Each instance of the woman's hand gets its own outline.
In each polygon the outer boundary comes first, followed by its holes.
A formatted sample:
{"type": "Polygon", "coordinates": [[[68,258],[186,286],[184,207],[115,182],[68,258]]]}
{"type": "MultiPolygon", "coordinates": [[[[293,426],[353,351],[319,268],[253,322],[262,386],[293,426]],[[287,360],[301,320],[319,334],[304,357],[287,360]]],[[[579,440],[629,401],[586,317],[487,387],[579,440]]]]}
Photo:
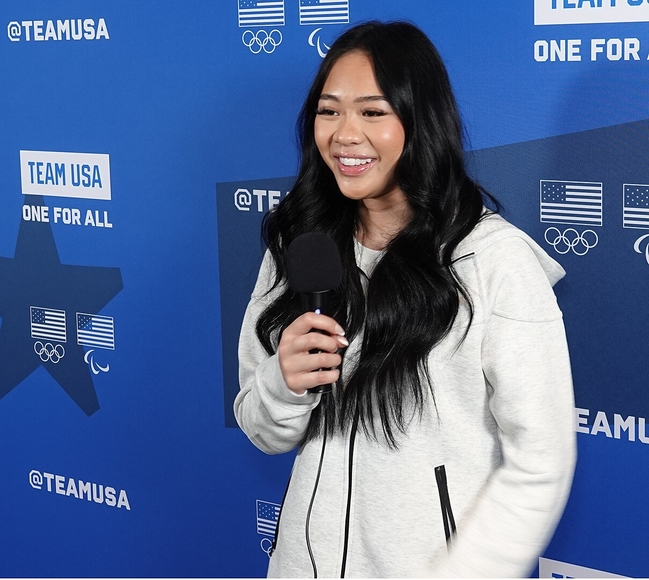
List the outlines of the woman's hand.
{"type": "Polygon", "coordinates": [[[341,348],[347,347],[349,343],[344,337],[344,331],[334,319],[322,314],[307,312],[299,317],[283,331],[278,348],[278,354],[281,371],[288,388],[297,394],[304,394],[307,389],[321,385],[334,383],[338,380],[340,372],[337,368],[342,362],[342,357],[336,352],[341,348]],[[318,332],[310,332],[314,329],[324,331],[325,334],[318,332]],[[310,354],[313,349],[321,352],[310,354]]]}

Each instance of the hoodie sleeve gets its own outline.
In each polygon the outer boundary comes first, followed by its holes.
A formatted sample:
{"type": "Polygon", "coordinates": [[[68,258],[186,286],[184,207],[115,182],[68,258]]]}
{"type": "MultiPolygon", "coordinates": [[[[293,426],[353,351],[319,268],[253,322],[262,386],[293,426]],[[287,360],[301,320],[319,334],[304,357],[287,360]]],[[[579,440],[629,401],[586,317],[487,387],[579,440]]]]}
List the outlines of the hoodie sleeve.
{"type": "Polygon", "coordinates": [[[482,365],[490,395],[489,407],[497,423],[503,462],[493,473],[469,515],[458,523],[458,535],[436,575],[443,577],[524,577],[530,573],[550,539],[562,513],[569,494],[576,458],[576,440],[573,423],[574,405],[570,365],[562,318],[549,280],[556,281],[556,264],[546,254],[536,257],[541,249],[519,237],[510,237],[490,245],[475,257],[481,305],[485,310],[486,325],[482,349],[482,365]],[[547,269],[547,261],[555,264],[554,271],[547,269]]]}
{"type": "Polygon", "coordinates": [[[291,451],[301,443],[306,432],[311,412],[318,405],[321,395],[307,393],[299,395],[292,392],[285,383],[280,368],[277,354],[269,355],[261,344],[256,334],[256,322],[263,311],[278,295],[279,288],[269,292],[273,278],[273,262],[270,253],[266,252],[254,290],[244,316],[239,343],[239,373],[240,391],[234,402],[234,411],[238,424],[255,446],[269,455],[291,451]]]}

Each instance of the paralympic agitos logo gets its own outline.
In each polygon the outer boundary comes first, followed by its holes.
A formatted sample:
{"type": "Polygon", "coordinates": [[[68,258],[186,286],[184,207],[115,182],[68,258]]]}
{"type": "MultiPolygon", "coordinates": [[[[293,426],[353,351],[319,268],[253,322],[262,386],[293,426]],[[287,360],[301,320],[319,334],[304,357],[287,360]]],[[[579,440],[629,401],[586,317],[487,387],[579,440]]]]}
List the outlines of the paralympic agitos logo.
{"type": "Polygon", "coordinates": [[[635,252],[642,254],[642,248],[644,245],[644,254],[647,264],[649,264],[649,234],[645,234],[636,240],[633,247],[635,252]]]}

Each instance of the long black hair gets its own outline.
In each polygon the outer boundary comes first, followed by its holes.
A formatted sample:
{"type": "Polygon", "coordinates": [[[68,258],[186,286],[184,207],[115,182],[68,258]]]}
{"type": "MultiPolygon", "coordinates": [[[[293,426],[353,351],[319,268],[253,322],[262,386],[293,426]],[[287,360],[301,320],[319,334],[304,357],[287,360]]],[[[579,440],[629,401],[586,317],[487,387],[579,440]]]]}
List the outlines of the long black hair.
{"type": "MultiPolygon", "coordinates": [[[[463,156],[462,125],[445,66],[435,47],[420,29],[406,22],[383,23],[372,21],[351,28],[336,40],[319,68],[298,119],[297,130],[301,153],[300,170],[290,194],[265,217],[262,234],[276,265],[275,289],[286,280],[284,252],[295,236],[312,231],[329,233],[339,246],[344,270],[342,285],[333,293],[333,317],[344,327],[350,341],[363,329],[362,346],[349,376],[341,376],[336,389],[312,413],[307,439],[322,432],[323,412],[328,414],[330,430],[345,429],[357,415],[367,435],[377,437],[381,430],[390,445],[397,446],[397,432],[404,432],[414,413],[423,411],[427,391],[433,394],[433,381],[426,363],[430,350],[448,334],[458,313],[461,298],[465,300],[472,316],[471,299],[453,269],[453,251],[482,218],[485,202],[493,199],[466,175],[463,156]],[[395,168],[395,180],[409,202],[412,218],[390,242],[370,278],[364,293],[355,259],[354,239],[358,224],[357,204],[341,194],[333,174],[318,152],[314,136],[314,123],[319,99],[327,77],[337,60],[353,50],[366,54],[372,62],[377,83],[403,125],[405,133],[405,146],[395,168]]],[[[301,314],[300,299],[287,287],[259,318],[255,331],[268,354],[275,353],[281,331],[301,314]]]]}

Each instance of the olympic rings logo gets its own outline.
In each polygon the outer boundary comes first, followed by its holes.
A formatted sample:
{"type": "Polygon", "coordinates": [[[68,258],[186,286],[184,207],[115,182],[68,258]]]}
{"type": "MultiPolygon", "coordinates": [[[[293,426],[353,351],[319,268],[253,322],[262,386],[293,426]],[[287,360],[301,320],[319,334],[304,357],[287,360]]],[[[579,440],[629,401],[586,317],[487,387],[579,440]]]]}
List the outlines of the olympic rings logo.
{"type": "Polygon", "coordinates": [[[576,255],[580,256],[584,255],[598,244],[598,236],[595,231],[588,229],[580,234],[576,229],[569,228],[562,232],[556,227],[552,227],[547,229],[544,236],[547,243],[554,247],[555,251],[560,254],[566,254],[572,250],[576,255]]]}
{"type": "Polygon", "coordinates": [[[264,30],[259,30],[256,34],[249,30],[245,31],[242,36],[242,41],[244,45],[248,47],[253,54],[259,54],[262,50],[268,54],[272,53],[275,49],[282,42],[283,38],[281,33],[278,29],[274,29],[269,33],[264,30]]]}
{"type": "Polygon", "coordinates": [[[65,354],[65,348],[60,344],[55,346],[48,342],[44,344],[40,341],[37,341],[34,345],[34,350],[43,362],[51,361],[52,363],[57,364],[62,359],[65,354]]]}
{"type": "Polygon", "coordinates": [[[261,549],[267,554],[269,558],[271,557],[272,547],[272,540],[269,538],[262,538],[261,542],[260,543],[261,549]]]}

